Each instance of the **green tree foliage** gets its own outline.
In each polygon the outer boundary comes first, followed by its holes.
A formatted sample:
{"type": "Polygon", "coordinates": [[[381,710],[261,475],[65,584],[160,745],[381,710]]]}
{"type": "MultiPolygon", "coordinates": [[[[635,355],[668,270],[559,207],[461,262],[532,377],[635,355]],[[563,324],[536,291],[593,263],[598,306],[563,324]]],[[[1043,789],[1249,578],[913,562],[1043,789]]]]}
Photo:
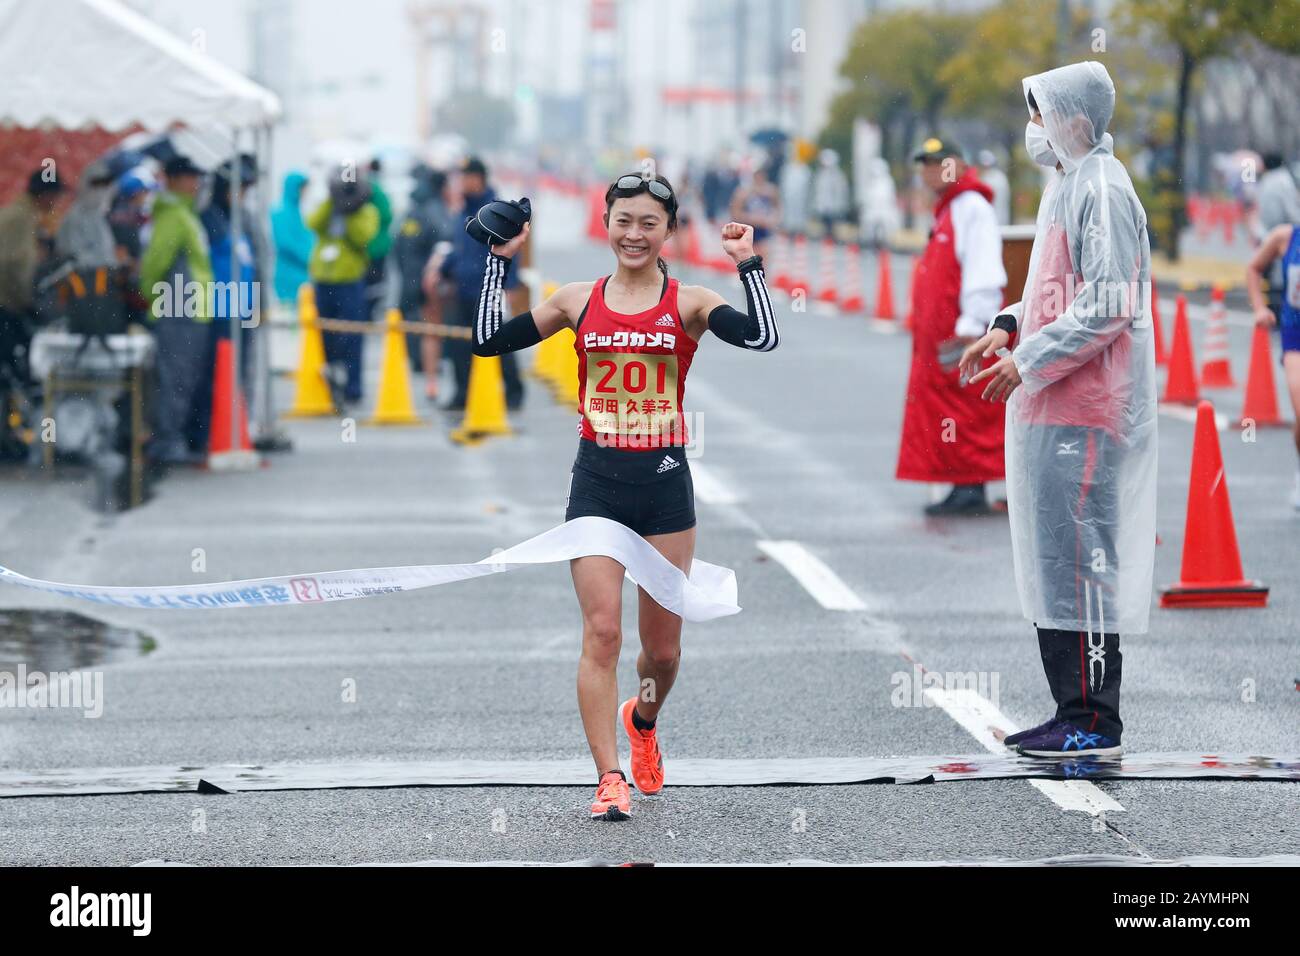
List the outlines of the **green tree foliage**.
{"type": "Polygon", "coordinates": [[[1175,58],[1172,163],[1157,170],[1152,185],[1153,207],[1149,212],[1154,229],[1172,260],[1179,258],[1179,235],[1187,222],[1184,175],[1189,113],[1197,70],[1209,60],[1229,54],[1249,36],[1269,47],[1290,53],[1300,52],[1300,0],[1121,0],[1115,10],[1117,21],[1141,40],[1173,48],[1175,58]]]}
{"type": "Polygon", "coordinates": [[[963,47],[976,21],[973,15],[904,10],[868,18],[858,26],[840,72],[852,84],[832,105],[829,132],[840,142],[851,141],[852,121],[857,116],[869,117],[881,127],[883,156],[894,166],[896,174],[907,168],[908,155],[924,126],[926,133],[936,128],[951,88],[939,78],[941,67],[963,47]]]}
{"type": "Polygon", "coordinates": [[[1021,78],[1071,62],[1094,58],[1106,64],[1119,88],[1114,125],[1122,158],[1133,147],[1170,159],[1157,165],[1152,181],[1139,183],[1156,237],[1176,259],[1178,234],[1185,224],[1184,163],[1198,68],[1216,58],[1233,56],[1250,40],[1286,54],[1300,54],[1300,0],[1116,0],[1106,21],[1092,22],[1090,4],[1072,0],[1068,37],[1060,38],[1056,0],[1002,0],[971,14],[909,9],[870,17],[858,26],[840,71],[850,84],[834,101],[820,141],[844,150],[850,142],[853,120],[862,116],[881,127],[882,153],[901,182],[911,175],[910,152],[924,134],[943,128],[944,120],[980,121],[1012,157],[1011,184],[1036,185],[1032,169],[1019,147],[1026,117],[1021,91],[1021,78]]]}

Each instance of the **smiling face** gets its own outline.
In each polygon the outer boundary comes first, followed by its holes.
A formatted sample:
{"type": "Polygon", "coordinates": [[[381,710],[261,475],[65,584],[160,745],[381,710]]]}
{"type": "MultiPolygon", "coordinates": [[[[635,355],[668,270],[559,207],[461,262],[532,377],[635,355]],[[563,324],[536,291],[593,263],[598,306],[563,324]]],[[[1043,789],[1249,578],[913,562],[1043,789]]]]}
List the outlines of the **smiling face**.
{"type": "Polygon", "coordinates": [[[615,199],[606,216],[610,246],[618,258],[620,265],[629,270],[635,270],[656,262],[661,248],[669,235],[668,214],[663,205],[646,191],[630,197],[615,199]]]}

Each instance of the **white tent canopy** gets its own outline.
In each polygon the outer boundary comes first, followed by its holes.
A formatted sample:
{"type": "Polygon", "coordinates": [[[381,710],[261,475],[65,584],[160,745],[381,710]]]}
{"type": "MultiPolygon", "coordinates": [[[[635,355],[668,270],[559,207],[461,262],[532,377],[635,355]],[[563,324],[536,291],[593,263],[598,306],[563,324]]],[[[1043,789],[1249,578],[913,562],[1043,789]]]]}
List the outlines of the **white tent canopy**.
{"type": "Polygon", "coordinates": [[[114,132],[137,124],[152,130],[163,130],[172,125],[245,127],[270,125],[282,114],[277,96],[194,48],[148,19],[112,0],[0,0],[0,126],[83,128],[97,126],[114,132]]]}

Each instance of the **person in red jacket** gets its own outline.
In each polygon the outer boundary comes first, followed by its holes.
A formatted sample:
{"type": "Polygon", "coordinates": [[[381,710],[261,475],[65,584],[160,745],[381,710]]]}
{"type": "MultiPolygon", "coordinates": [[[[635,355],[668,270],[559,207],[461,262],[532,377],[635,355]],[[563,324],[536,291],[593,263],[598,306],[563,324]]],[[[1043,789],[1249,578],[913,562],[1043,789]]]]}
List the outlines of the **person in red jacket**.
{"type": "Polygon", "coordinates": [[[990,188],[979,180],[956,145],[932,136],[915,155],[923,182],[937,196],[930,238],[915,271],[912,325],[913,351],[896,477],[903,480],[954,484],[949,497],[924,509],[929,515],[969,515],[989,512],[984,483],[1005,478],[1003,405],[981,401],[978,390],[963,388],[956,365],[965,346],[983,336],[1002,304],[1006,277],[1001,258],[1001,239],[990,188]]]}

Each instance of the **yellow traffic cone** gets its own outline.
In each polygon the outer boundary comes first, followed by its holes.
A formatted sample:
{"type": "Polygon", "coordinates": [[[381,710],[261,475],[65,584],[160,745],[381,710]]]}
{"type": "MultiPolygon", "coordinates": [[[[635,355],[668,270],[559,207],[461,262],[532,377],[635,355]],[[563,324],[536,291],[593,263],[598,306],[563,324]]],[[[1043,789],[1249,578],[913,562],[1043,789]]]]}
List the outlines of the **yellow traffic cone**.
{"type": "Polygon", "coordinates": [[[299,366],[295,374],[295,395],[292,407],[282,414],[286,417],[316,417],[332,415],[336,411],[324,373],[326,361],[321,330],[317,324],[318,317],[312,284],[306,283],[299,288],[298,307],[302,341],[299,366]]]}
{"type": "Polygon", "coordinates": [[[401,312],[394,308],[387,311],[379,389],[374,414],[367,420],[367,424],[390,425],[423,424],[423,420],[416,413],[411,392],[409,373],[409,362],[404,332],[398,327],[401,322],[401,312]]]}
{"type": "Polygon", "coordinates": [[[503,380],[500,356],[485,357],[473,355],[465,416],[461,426],[451,433],[452,440],[462,444],[474,443],[489,435],[502,435],[512,433],[507,419],[503,380]]]}
{"type": "MultiPolygon", "coordinates": [[[[554,335],[540,342],[535,351],[534,361],[529,371],[530,375],[545,382],[549,380],[555,365],[559,343],[554,335]]],[[[555,283],[549,282],[544,285],[543,293],[544,297],[549,298],[559,286],[555,283]]]]}
{"type": "Polygon", "coordinates": [[[557,345],[556,336],[553,335],[541,341],[536,347],[534,360],[528,374],[532,377],[544,382],[548,382],[550,378],[557,359],[556,349],[557,345]]]}
{"type": "Polygon", "coordinates": [[[574,346],[576,339],[575,333],[568,329],[563,329],[552,338],[559,339],[556,362],[550,382],[554,396],[561,404],[576,405],[578,401],[578,358],[574,346]]]}

